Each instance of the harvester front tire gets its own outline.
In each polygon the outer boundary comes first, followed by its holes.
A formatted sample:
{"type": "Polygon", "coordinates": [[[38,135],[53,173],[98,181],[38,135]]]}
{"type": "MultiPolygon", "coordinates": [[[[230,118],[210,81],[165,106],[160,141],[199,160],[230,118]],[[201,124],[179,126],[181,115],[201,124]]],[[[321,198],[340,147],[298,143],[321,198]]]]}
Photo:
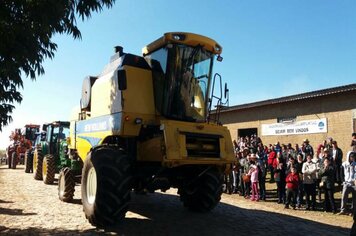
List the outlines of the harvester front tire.
{"type": "Polygon", "coordinates": [[[33,172],[33,157],[30,152],[31,151],[26,151],[25,156],[25,173],[29,173],[33,172]]]}
{"type": "Polygon", "coordinates": [[[17,163],[17,153],[15,152],[12,153],[11,162],[11,167],[12,169],[16,169],[17,163]]]}
{"type": "Polygon", "coordinates": [[[75,177],[72,170],[70,168],[66,167],[60,171],[58,181],[58,195],[60,200],[64,202],[70,202],[73,200],[75,188],[75,177]]]}
{"type": "Polygon", "coordinates": [[[42,180],[42,168],[43,158],[42,151],[38,149],[36,149],[33,156],[33,165],[34,179],[38,180],[42,180]]]}
{"type": "Polygon", "coordinates": [[[180,199],[183,203],[185,207],[192,211],[197,212],[207,212],[213,209],[219,202],[221,198],[223,178],[221,174],[215,169],[210,169],[201,176],[195,181],[187,186],[183,186],[179,188],[180,199]]]}
{"type": "Polygon", "coordinates": [[[131,181],[132,177],[131,172],[131,168],[127,156],[124,152],[105,147],[100,147],[95,149],[89,154],[85,160],[82,172],[82,181],[81,185],[82,191],[82,197],[83,209],[86,217],[91,224],[99,228],[105,228],[116,224],[125,217],[129,205],[131,188],[131,181]]]}
{"type": "Polygon", "coordinates": [[[54,182],[56,169],[55,161],[55,157],[53,155],[49,154],[46,154],[43,160],[42,167],[42,172],[43,182],[46,184],[51,184],[54,182]]]}

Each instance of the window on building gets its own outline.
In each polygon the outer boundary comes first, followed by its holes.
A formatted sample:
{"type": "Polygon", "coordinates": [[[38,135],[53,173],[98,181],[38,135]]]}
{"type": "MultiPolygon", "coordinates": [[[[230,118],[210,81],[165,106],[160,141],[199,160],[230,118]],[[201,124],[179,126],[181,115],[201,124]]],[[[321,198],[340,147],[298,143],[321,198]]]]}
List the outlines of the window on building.
{"type": "Polygon", "coordinates": [[[288,117],[277,117],[277,123],[294,123],[296,120],[296,116],[292,116],[288,117]]]}
{"type": "Polygon", "coordinates": [[[247,128],[245,129],[238,129],[238,137],[244,137],[253,135],[257,135],[258,133],[258,129],[256,128],[247,128]]]}

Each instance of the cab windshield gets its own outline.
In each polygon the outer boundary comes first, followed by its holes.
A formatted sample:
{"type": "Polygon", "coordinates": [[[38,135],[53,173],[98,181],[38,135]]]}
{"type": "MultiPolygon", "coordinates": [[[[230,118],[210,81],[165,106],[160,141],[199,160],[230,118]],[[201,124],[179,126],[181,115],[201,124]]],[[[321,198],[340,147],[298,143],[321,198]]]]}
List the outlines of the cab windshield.
{"type": "Polygon", "coordinates": [[[36,134],[39,130],[39,128],[38,127],[26,127],[26,139],[27,139],[33,142],[33,140],[34,142],[36,138],[36,134]]]}
{"type": "Polygon", "coordinates": [[[193,121],[205,121],[207,116],[207,103],[209,95],[209,90],[214,54],[207,51],[202,46],[193,47],[184,45],[174,44],[158,50],[147,56],[150,62],[153,67],[155,96],[156,108],[161,114],[167,117],[179,120],[193,121]]]}
{"type": "Polygon", "coordinates": [[[47,135],[47,142],[51,142],[56,143],[61,140],[65,140],[68,136],[69,138],[69,127],[58,126],[54,127],[52,126],[48,126],[47,131],[48,134],[51,134],[52,132],[52,135],[47,135]]]}

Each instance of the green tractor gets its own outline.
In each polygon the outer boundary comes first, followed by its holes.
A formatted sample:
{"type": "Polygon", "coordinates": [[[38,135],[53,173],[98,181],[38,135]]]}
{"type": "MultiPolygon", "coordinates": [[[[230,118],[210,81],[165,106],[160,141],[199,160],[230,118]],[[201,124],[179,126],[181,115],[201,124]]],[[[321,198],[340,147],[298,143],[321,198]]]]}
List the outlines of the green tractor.
{"type": "Polygon", "coordinates": [[[66,121],[56,121],[45,125],[47,126],[45,140],[41,142],[35,149],[33,161],[33,166],[34,178],[37,180],[42,180],[46,184],[53,184],[55,180],[55,174],[59,173],[58,183],[59,195],[60,200],[67,202],[72,201],[74,194],[74,189],[77,176],[81,174],[83,163],[80,158],[73,157],[68,151],[68,146],[67,139],[69,136],[69,127],[70,123],[66,121]]]}

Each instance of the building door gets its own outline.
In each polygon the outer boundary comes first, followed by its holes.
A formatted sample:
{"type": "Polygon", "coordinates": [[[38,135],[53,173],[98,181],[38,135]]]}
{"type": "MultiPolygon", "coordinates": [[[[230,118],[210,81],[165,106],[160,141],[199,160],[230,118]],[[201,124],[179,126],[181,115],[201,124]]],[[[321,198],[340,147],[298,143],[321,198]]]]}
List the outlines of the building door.
{"type": "Polygon", "coordinates": [[[257,135],[257,130],[258,132],[257,128],[248,128],[246,129],[238,129],[238,137],[244,137],[248,136],[251,137],[251,135],[257,135]]]}

